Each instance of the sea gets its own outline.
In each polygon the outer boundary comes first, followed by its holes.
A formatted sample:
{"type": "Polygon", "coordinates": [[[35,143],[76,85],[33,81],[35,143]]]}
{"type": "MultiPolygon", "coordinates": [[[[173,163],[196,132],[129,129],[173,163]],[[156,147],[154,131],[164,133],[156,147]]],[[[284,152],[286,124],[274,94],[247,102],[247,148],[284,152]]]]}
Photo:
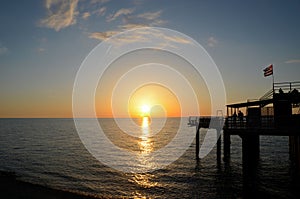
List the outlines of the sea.
{"type": "MultiPolygon", "coordinates": [[[[146,172],[125,172],[116,167],[112,167],[91,154],[80,138],[73,119],[0,119],[0,170],[15,172],[19,180],[51,188],[73,192],[85,195],[92,195],[97,197],[122,198],[246,198],[248,193],[273,198],[300,198],[300,188],[299,177],[296,173],[293,162],[289,155],[289,138],[285,136],[260,136],[260,156],[252,178],[245,177],[242,164],[242,144],[240,136],[231,136],[231,154],[229,162],[217,161],[216,146],[205,156],[198,161],[195,157],[195,139],[185,148],[178,158],[161,168],[157,167],[146,172]]],[[[187,125],[188,118],[169,118],[158,125],[164,125],[160,129],[153,126],[158,122],[148,121],[146,127],[147,132],[157,136],[154,138],[145,136],[145,124],[139,120],[134,121],[136,124],[132,131],[138,131],[133,135],[127,135],[113,118],[105,119],[98,119],[99,125],[103,127],[104,131],[113,144],[128,151],[138,154],[150,153],[166,146],[175,137],[180,124],[188,132],[195,132],[196,128],[187,125]],[[150,144],[140,148],[139,142],[144,141],[150,138],[150,144]]],[[[120,157],[128,167],[132,161],[131,157],[120,157]]],[[[133,120],[123,119],[121,123],[130,127],[133,120]]],[[[208,131],[200,130],[200,136],[201,144],[208,131]]],[[[99,153],[109,153],[110,148],[102,147],[99,153]]],[[[169,153],[164,156],[167,160],[177,154],[169,153]]],[[[90,119],[81,120],[88,126],[90,119]]],[[[116,157],[119,153],[111,153],[116,157]]]]}

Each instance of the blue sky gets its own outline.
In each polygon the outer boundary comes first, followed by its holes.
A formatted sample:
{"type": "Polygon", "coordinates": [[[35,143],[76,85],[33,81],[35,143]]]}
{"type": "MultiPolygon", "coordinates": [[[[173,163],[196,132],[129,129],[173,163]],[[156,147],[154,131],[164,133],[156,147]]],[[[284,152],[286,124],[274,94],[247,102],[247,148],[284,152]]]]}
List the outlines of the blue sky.
{"type": "Polygon", "coordinates": [[[263,77],[262,69],[270,64],[274,65],[275,81],[299,81],[300,67],[300,1],[217,1],[149,0],[145,1],[131,0],[47,0],[42,1],[38,0],[19,1],[2,0],[0,10],[1,15],[0,20],[1,27],[0,36],[0,83],[1,101],[0,117],[66,117],[70,115],[72,95],[72,88],[77,71],[82,61],[92,49],[104,39],[114,34],[130,28],[144,26],[155,26],[169,28],[183,33],[193,38],[205,48],[218,66],[224,80],[229,103],[249,99],[258,98],[271,88],[272,77],[263,77]],[[46,107],[57,107],[57,109],[50,108],[46,107]]]}

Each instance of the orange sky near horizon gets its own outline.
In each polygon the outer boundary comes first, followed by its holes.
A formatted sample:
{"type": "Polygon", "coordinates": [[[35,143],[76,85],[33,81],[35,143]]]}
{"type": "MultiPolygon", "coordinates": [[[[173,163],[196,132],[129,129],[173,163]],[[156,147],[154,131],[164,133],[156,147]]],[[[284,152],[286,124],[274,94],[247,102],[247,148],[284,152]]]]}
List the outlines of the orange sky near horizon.
{"type": "MultiPolygon", "coordinates": [[[[181,58],[169,53],[155,50],[142,50],[144,51],[133,52],[125,56],[120,58],[110,65],[100,79],[95,94],[95,108],[96,116],[100,118],[125,117],[139,117],[143,114],[140,111],[141,106],[146,105],[150,107],[150,117],[176,117],[196,115],[198,111],[202,115],[211,115],[211,108],[209,92],[201,76],[195,72],[194,68],[181,58]],[[191,102],[192,94],[187,92],[187,87],[191,87],[195,95],[199,107],[197,107],[191,102]],[[145,62],[152,64],[142,67],[139,66],[145,62]],[[185,111],[181,110],[182,106],[186,107],[185,111]],[[148,83],[142,84],[146,79],[148,83]],[[172,90],[172,87],[177,89],[177,91],[172,90]],[[115,87],[121,87],[114,91],[115,87]],[[159,82],[168,80],[164,83],[159,82]],[[148,82],[154,79],[152,83],[148,82]]],[[[72,118],[72,89],[71,85],[62,85],[62,90],[43,90],[38,95],[35,93],[27,93],[20,102],[16,97],[14,102],[7,99],[6,106],[2,107],[0,117],[5,118],[72,118]]],[[[81,117],[86,118],[91,118],[94,114],[90,112],[85,112],[84,106],[81,117]]]]}
{"type": "Polygon", "coordinates": [[[149,107],[149,116],[154,117],[181,117],[181,107],[179,102],[175,95],[171,91],[164,87],[160,85],[154,84],[149,84],[139,88],[133,92],[129,99],[127,104],[123,104],[122,101],[113,108],[117,110],[113,114],[109,106],[104,105],[104,103],[100,103],[96,104],[97,116],[99,117],[103,117],[102,113],[106,113],[111,117],[127,117],[127,112],[130,117],[135,118],[146,116],[143,110],[143,106],[149,107]]]}
{"type": "Polygon", "coordinates": [[[100,79],[95,96],[95,107],[97,117],[139,117],[142,115],[141,110],[141,106],[146,105],[150,107],[150,112],[152,117],[177,117],[195,115],[200,111],[201,115],[211,115],[210,112],[211,107],[209,94],[205,83],[201,77],[189,63],[177,56],[168,52],[150,49],[146,49],[129,53],[121,57],[110,65],[100,79]],[[198,108],[195,103],[198,102],[198,108]],[[142,65],[146,62],[149,64],[142,65]]]}

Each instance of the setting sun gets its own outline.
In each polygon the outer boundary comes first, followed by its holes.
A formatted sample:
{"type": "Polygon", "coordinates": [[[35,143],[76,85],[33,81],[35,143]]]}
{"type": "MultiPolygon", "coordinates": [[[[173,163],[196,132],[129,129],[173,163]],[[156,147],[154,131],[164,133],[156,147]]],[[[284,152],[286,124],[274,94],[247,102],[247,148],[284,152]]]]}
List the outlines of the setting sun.
{"type": "Polygon", "coordinates": [[[141,108],[141,115],[146,116],[150,114],[150,111],[151,109],[149,105],[142,105],[141,108]]]}
{"type": "Polygon", "coordinates": [[[130,116],[134,118],[145,117],[167,117],[180,115],[180,106],[176,97],[171,91],[163,86],[156,84],[151,83],[143,86],[135,90],[130,97],[128,104],[128,109],[130,116]]]}

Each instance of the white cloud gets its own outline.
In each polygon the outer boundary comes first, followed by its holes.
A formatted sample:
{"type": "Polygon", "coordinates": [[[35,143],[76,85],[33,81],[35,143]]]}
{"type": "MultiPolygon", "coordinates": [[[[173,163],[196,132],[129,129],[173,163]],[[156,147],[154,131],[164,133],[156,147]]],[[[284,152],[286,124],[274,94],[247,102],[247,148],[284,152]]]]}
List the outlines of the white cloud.
{"type": "Polygon", "coordinates": [[[208,40],[208,46],[211,47],[215,47],[218,43],[217,39],[213,37],[209,37],[208,40]]]}
{"type": "Polygon", "coordinates": [[[291,59],[293,60],[288,60],[284,62],[287,64],[289,64],[300,63],[300,59],[291,59]]]}
{"type": "Polygon", "coordinates": [[[4,46],[0,43],[0,55],[4,55],[4,54],[8,53],[8,48],[4,46]]]}
{"type": "Polygon", "coordinates": [[[114,14],[112,14],[107,17],[107,22],[110,22],[115,20],[119,17],[123,15],[125,16],[133,13],[134,11],[134,9],[127,8],[123,8],[119,10],[114,14]]]}
{"type": "Polygon", "coordinates": [[[92,15],[88,12],[84,12],[82,15],[82,18],[86,20],[87,19],[92,15]]]}
{"type": "Polygon", "coordinates": [[[48,16],[40,21],[40,25],[45,27],[52,28],[58,31],[71,25],[76,24],[76,16],[78,15],[77,8],[78,0],[46,0],[46,7],[48,12],[48,16]]]}

